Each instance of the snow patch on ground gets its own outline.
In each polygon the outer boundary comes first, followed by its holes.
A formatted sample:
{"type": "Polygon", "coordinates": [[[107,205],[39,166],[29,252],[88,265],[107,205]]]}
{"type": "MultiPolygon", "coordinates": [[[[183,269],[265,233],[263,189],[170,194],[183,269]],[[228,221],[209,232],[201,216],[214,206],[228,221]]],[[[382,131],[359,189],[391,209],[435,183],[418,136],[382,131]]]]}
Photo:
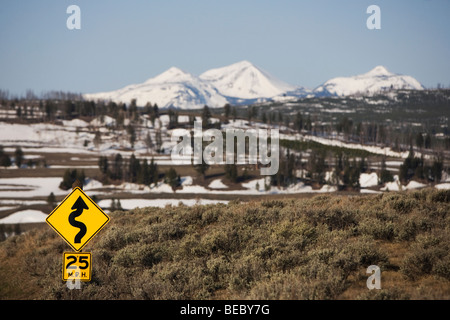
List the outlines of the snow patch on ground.
{"type": "MultiPolygon", "coordinates": [[[[121,199],[120,201],[121,207],[125,210],[130,210],[138,208],[149,207],[156,207],[163,208],[168,205],[177,206],[180,204],[188,206],[213,204],[220,203],[226,204],[229,202],[226,200],[220,200],[198,199],[121,199]]],[[[103,208],[109,208],[111,205],[111,200],[102,200],[98,202],[99,206],[103,208]]]]}
{"type": "Polygon", "coordinates": [[[35,210],[22,210],[24,211],[19,211],[8,216],[2,219],[0,219],[0,224],[10,224],[31,223],[38,223],[45,222],[47,215],[41,211],[35,210]]]}
{"type": "Polygon", "coordinates": [[[443,183],[435,185],[435,188],[442,190],[446,190],[450,189],[450,183],[443,183]]]}
{"type": "Polygon", "coordinates": [[[258,179],[252,180],[246,183],[242,183],[242,186],[245,188],[250,189],[248,190],[264,191],[265,187],[265,178],[260,178],[262,179],[258,179]]]}
{"type": "Polygon", "coordinates": [[[395,175],[394,177],[394,181],[392,182],[387,182],[384,187],[380,188],[381,191],[398,191],[402,189],[402,187],[400,183],[398,175],[395,175]]]}
{"type": "Polygon", "coordinates": [[[426,185],[425,184],[414,181],[411,181],[403,188],[408,190],[422,188],[426,187],[426,185]]]}
{"type": "Polygon", "coordinates": [[[30,198],[40,196],[48,196],[52,192],[56,195],[66,195],[67,191],[59,189],[59,186],[63,178],[46,177],[48,178],[26,177],[20,178],[2,178],[0,181],[0,198],[30,198]],[[6,190],[5,187],[12,187],[16,190],[6,190]]]}
{"type": "Polygon", "coordinates": [[[208,186],[208,188],[215,189],[225,189],[229,187],[223,183],[221,179],[214,179],[208,186]]]}
{"type": "Polygon", "coordinates": [[[366,188],[376,186],[378,185],[378,177],[376,173],[374,171],[373,173],[367,174],[368,173],[363,173],[360,175],[359,182],[361,188],[366,188]]]}

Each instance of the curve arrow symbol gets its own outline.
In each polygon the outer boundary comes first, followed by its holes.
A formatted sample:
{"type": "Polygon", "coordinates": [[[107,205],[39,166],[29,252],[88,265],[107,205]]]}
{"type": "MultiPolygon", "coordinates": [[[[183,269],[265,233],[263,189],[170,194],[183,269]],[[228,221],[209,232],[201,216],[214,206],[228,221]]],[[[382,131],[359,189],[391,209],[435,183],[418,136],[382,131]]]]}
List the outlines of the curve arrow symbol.
{"type": "Polygon", "coordinates": [[[77,228],[81,230],[76,234],[74,241],[74,243],[81,243],[81,240],[86,233],[87,232],[87,228],[85,224],[79,221],[76,221],[75,218],[79,216],[83,213],[83,210],[87,210],[89,209],[85,202],[84,201],[81,196],[75,201],[75,202],[71,209],[76,210],[69,214],[69,222],[72,226],[77,228]]]}

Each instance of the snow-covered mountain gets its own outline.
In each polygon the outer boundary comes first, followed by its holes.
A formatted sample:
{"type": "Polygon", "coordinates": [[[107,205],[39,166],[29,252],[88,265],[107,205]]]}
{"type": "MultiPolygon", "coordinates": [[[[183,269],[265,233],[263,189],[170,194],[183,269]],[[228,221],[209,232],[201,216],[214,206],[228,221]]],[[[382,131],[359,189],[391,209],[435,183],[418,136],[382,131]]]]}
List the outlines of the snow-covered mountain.
{"type": "Polygon", "coordinates": [[[389,72],[384,66],[378,66],[364,74],[348,77],[338,77],[329,80],[313,90],[313,93],[318,96],[325,95],[336,95],[341,96],[350,95],[358,93],[365,94],[370,94],[391,89],[406,89],[421,90],[425,88],[417,80],[410,76],[404,75],[400,75],[389,72]]]}
{"type": "Polygon", "coordinates": [[[153,78],[149,79],[143,83],[130,85],[115,91],[91,94],[84,95],[86,99],[98,99],[129,103],[132,99],[136,99],[137,106],[143,106],[148,102],[157,103],[160,108],[165,108],[172,107],[182,109],[201,108],[205,105],[212,107],[222,107],[229,101],[220,94],[215,87],[208,83],[191,74],[174,67],[173,67],[153,78]]]}
{"type": "Polygon", "coordinates": [[[137,106],[143,106],[148,102],[157,103],[160,108],[169,108],[188,109],[201,108],[205,105],[214,108],[223,107],[226,103],[237,104],[248,104],[270,100],[277,101],[286,101],[308,96],[349,95],[357,93],[368,94],[391,89],[413,89],[420,90],[424,88],[417,80],[410,76],[393,74],[381,65],[364,74],[350,77],[340,77],[329,80],[312,91],[303,87],[290,85],[280,80],[247,61],[242,61],[224,67],[212,69],[203,73],[198,77],[174,67],[140,84],[129,85],[119,90],[84,95],[85,99],[106,100],[129,103],[133,99],[137,99],[137,106]]]}
{"type": "Polygon", "coordinates": [[[265,101],[273,97],[280,96],[288,92],[295,94],[303,91],[278,79],[247,61],[242,61],[225,67],[213,69],[205,72],[198,77],[174,67],[153,78],[149,79],[143,83],[130,85],[118,90],[84,95],[86,99],[97,99],[128,103],[133,99],[137,99],[137,105],[143,106],[148,102],[157,103],[160,108],[172,107],[181,109],[202,108],[205,104],[212,108],[223,107],[226,103],[237,104],[253,103],[259,101],[265,101]]]}
{"type": "Polygon", "coordinates": [[[205,72],[200,75],[201,79],[215,86],[220,93],[225,96],[242,99],[251,99],[270,98],[296,89],[297,88],[278,79],[249,62],[244,60],[224,67],[212,69],[205,72]]]}

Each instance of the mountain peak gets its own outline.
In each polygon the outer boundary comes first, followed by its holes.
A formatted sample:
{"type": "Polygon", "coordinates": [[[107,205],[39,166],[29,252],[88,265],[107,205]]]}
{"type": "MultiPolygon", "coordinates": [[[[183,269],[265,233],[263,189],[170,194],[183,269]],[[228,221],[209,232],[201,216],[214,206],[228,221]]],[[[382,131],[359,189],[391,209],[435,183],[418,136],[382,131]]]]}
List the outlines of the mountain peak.
{"type": "Polygon", "coordinates": [[[243,99],[249,99],[270,98],[295,89],[296,88],[279,80],[273,76],[246,60],[244,60],[227,66],[208,70],[200,75],[200,79],[212,84],[224,96],[243,99]]]}
{"type": "Polygon", "coordinates": [[[327,95],[327,94],[340,96],[345,95],[349,95],[358,93],[363,94],[371,94],[387,90],[396,89],[403,89],[422,90],[423,87],[417,80],[410,76],[396,74],[389,71],[383,66],[379,65],[366,73],[349,77],[338,77],[329,80],[314,90],[315,94],[327,95]]]}
{"type": "Polygon", "coordinates": [[[244,60],[237,62],[229,66],[234,66],[243,68],[248,67],[255,67],[252,63],[247,60],[244,60]]]}
{"type": "Polygon", "coordinates": [[[185,81],[187,79],[192,77],[192,75],[178,68],[173,66],[160,74],[153,78],[148,79],[145,83],[149,84],[150,83],[160,83],[185,81]]]}
{"type": "Polygon", "coordinates": [[[387,76],[394,75],[394,74],[388,71],[387,68],[381,65],[380,65],[378,66],[377,66],[365,74],[365,75],[370,76],[387,76]]]}

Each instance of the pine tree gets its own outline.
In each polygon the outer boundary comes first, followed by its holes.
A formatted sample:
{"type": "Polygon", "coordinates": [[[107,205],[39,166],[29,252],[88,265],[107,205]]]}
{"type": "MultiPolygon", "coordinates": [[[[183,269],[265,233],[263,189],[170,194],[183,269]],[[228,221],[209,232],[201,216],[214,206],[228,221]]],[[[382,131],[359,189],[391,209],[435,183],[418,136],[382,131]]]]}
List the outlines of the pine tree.
{"type": "Polygon", "coordinates": [[[123,210],[120,199],[117,199],[117,201],[116,206],[117,210],[123,210]]]}
{"type": "Polygon", "coordinates": [[[108,170],[108,160],[106,156],[100,156],[98,164],[99,166],[100,171],[104,174],[107,174],[108,170]]]}
{"type": "Polygon", "coordinates": [[[112,178],[116,180],[121,180],[123,177],[123,168],[122,170],[123,163],[123,159],[120,153],[117,153],[114,159],[112,175],[112,178]]]}
{"type": "Polygon", "coordinates": [[[294,129],[300,132],[303,128],[303,118],[299,110],[296,115],[295,121],[294,124],[294,129]]]}
{"type": "Polygon", "coordinates": [[[197,173],[203,177],[201,178],[205,178],[206,171],[209,169],[209,165],[202,159],[202,160],[201,164],[193,164],[193,166],[197,173]]]}
{"type": "Polygon", "coordinates": [[[211,114],[211,113],[208,106],[206,105],[205,105],[202,112],[202,123],[204,127],[204,128],[208,128],[210,124],[211,114]]]}
{"type": "Polygon", "coordinates": [[[157,128],[155,132],[155,140],[156,150],[157,152],[161,152],[162,142],[162,136],[160,128],[157,128]]]}
{"type": "Polygon", "coordinates": [[[136,158],[134,154],[132,154],[129,161],[129,177],[130,181],[134,183],[137,182],[138,178],[138,177],[140,174],[141,167],[140,165],[140,161],[136,158]]]}
{"type": "Polygon", "coordinates": [[[75,169],[73,170],[67,169],[63,175],[63,179],[59,186],[59,188],[64,190],[68,190],[72,187],[73,183],[77,180],[81,182],[81,184],[84,184],[85,178],[85,174],[84,169],[80,172],[75,169]]]}
{"type": "Polygon", "coordinates": [[[153,183],[157,183],[159,178],[159,174],[157,164],[155,163],[153,158],[152,157],[149,168],[149,172],[150,184],[153,183]]]}
{"type": "Polygon", "coordinates": [[[228,119],[230,115],[231,108],[230,104],[226,103],[228,104],[225,104],[224,109],[225,117],[228,122],[228,119]]]}
{"type": "Polygon", "coordinates": [[[235,183],[236,182],[237,182],[238,177],[238,173],[236,164],[234,163],[230,164],[226,164],[225,167],[225,177],[230,181],[235,183]]]}
{"type": "Polygon", "coordinates": [[[0,166],[7,167],[11,166],[11,162],[10,158],[3,150],[3,146],[0,146],[0,166]]]}
{"type": "Polygon", "coordinates": [[[149,153],[149,150],[153,148],[153,143],[150,133],[150,131],[148,131],[145,139],[145,143],[147,147],[147,153],[149,153]]]}
{"type": "Polygon", "coordinates": [[[425,138],[424,145],[424,146],[426,149],[430,149],[431,147],[432,142],[431,141],[431,137],[428,133],[425,138]]]}
{"type": "Polygon", "coordinates": [[[181,180],[175,169],[171,167],[166,173],[165,182],[171,186],[172,190],[175,190],[180,184],[181,180]]]}
{"type": "Polygon", "coordinates": [[[263,112],[262,115],[262,121],[263,123],[267,123],[267,117],[265,112],[263,112]]]}
{"type": "Polygon", "coordinates": [[[139,182],[145,185],[150,185],[151,183],[150,174],[150,170],[147,159],[144,159],[142,164],[141,169],[139,180],[139,182]]]}
{"type": "Polygon", "coordinates": [[[129,114],[129,118],[133,121],[137,119],[137,108],[136,99],[132,99],[130,103],[129,110],[128,108],[129,114]]]}
{"type": "Polygon", "coordinates": [[[52,207],[54,207],[56,202],[56,198],[53,192],[51,192],[49,196],[47,198],[47,203],[52,207]]]}
{"type": "Polygon", "coordinates": [[[385,157],[383,157],[381,162],[381,166],[380,177],[379,179],[382,184],[387,183],[385,182],[390,182],[394,181],[393,176],[389,170],[387,170],[386,164],[385,157]]]}
{"type": "Polygon", "coordinates": [[[423,136],[421,132],[419,132],[416,137],[416,145],[420,150],[423,146],[424,142],[423,136]]]}
{"type": "Polygon", "coordinates": [[[24,158],[23,156],[24,156],[22,149],[19,147],[17,147],[15,151],[15,163],[18,168],[20,168],[23,162],[24,158]]]}
{"type": "Polygon", "coordinates": [[[178,126],[178,113],[171,109],[170,108],[168,112],[169,120],[168,129],[172,129],[178,126]]]}
{"type": "Polygon", "coordinates": [[[132,148],[134,148],[134,144],[136,141],[136,133],[134,127],[135,126],[129,125],[127,128],[127,133],[128,131],[131,147],[132,148]]]}

